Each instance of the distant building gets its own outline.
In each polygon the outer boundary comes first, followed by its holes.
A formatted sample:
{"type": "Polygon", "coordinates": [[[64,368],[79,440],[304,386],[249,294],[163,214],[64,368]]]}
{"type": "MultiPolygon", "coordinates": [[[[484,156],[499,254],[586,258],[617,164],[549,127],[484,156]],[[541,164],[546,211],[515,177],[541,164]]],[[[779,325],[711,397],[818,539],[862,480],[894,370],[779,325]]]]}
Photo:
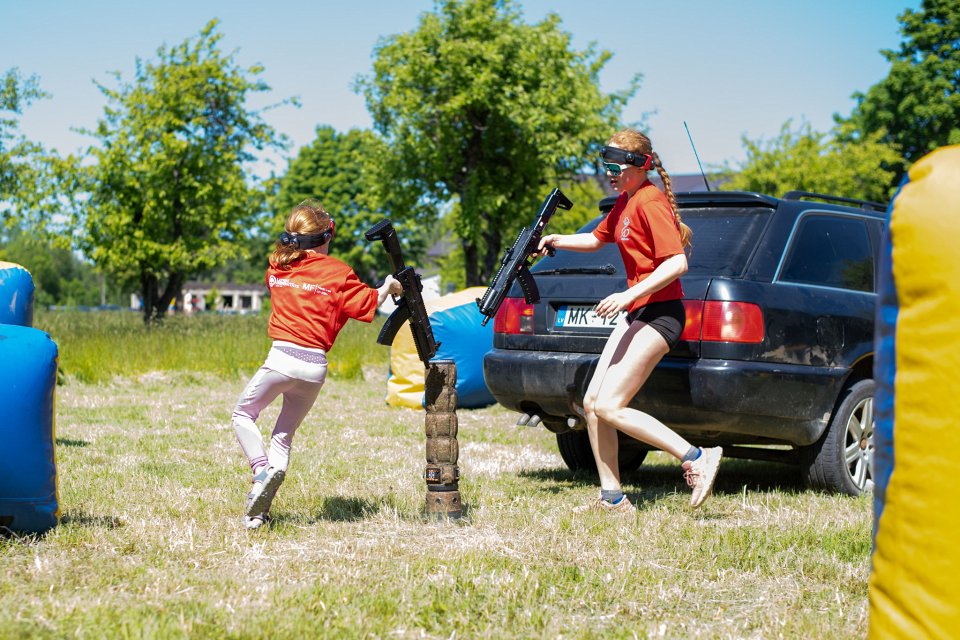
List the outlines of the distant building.
{"type": "MultiPolygon", "coordinates": [[[[263,306],[263,299],[269,294],[266,285],[225,283],[203,283],[189,280],[183,287],[181,299],[176,302],[172,310],[188,314],[200,311],[210,311],[231,314],[258,314],[263,306]],[[208,308],[208,302],[213,303],[208,308]]],[[[131,308],[139,310],[142,306],[139,294],[135,293],[131,295],[131,308]]]]}

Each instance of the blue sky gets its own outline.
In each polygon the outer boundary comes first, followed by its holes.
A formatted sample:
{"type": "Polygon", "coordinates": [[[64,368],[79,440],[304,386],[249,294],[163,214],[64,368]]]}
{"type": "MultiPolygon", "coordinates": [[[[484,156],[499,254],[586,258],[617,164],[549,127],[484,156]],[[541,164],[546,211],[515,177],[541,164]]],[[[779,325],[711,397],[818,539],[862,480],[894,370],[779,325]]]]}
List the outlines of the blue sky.
{"type": "MultiPolygon", "coordinates": [[[[834,113],[850,114],[854,91],[863,91],[887,75],[889,68],[879,50],[897,48],[901,40],[897,16],[920,2],[884,0],[741,0],[735,3],[698,0],[647,3],[522,0],[519,5],[527,22],[538,22],[549,11],[557,13],[578,50],[593,42],[615,54],[600,76],[602,90],[623,89],[634,72],[644,74],[642,86],[625,111],[625,121],[637,121],[647,112],[648,131],[667,169],[674,174],[698,171],[683,124],[688,124],[705,167],[744,160],[741,137],[771,139],[788,119],[810,122],[817,131],[829,130],[834,113]]],[[[94,126],[106,103],[93,80],[112,85],[111,70],[131,79],[136,58],[151,59],[161,44],[174,45],[196,34],[210,18],[220,18],[224,49],[236,50],[238,63],[247,66],[260,62],[266,69],[262,77],[273,89],[272,95],[259,97],[257,106],[299,95],[303,107],[282,107],[269,113],[268,122],[292,140],[291,154],[312,140],[315,126],[326,123],[342,131],[372,126],[362,98],[350,90],[354,77],[371,72],[373,49],[379,37],[414,29],[421,13],[434,9],[433,0],[366,0],[361,2],[210,0],[147,2],[132,0],[0,0],[0,71],[16,66],[25,74],[35,74],[52,98],[31,105],[20,124],[25,135],[63,153],[77,152],[92,142],[70,128],[94,126]]],[[[283,171],[284,158],[277,158],[276,170],[283,171]]]]}

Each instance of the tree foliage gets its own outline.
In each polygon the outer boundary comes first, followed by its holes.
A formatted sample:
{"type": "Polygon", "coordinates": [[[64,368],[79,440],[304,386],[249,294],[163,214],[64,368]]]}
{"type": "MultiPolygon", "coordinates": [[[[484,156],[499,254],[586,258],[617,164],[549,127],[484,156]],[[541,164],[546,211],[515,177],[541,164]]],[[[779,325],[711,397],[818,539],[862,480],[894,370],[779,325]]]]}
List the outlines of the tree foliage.
{"type": "MultiPolygon", "coordinates": [[[[355,129],[340,134],[330,126],[318,126],[314,141],[302,148],[290,163],[286,172],[280,179],[276,195],[270,199],[275,216],[271,229],[273,239],[281,231],[287,215],[294,206],[308,198],[317,198],[336,221],[336,234],[331,246],[331,254],[348,263],[362,277],[373,283],[388,265],[384,252],[377,250],[371,251],[363,233],[385,216],[383,211],[371,192],[376,170],[375,166],[382,154],[383,146],[374,132],[355,129]]],[[[423,235],[409,226],[414,220],[408,216],[405,228],[400,231],[407,244],[423,235]]],[[[422,242],[416,246],[422,250],[422,242]]]]}
{"type": "Polygon", "coordinates": [[[100,143],[89,150],[96,163],[89,171],[88,202],[76,212],[83,232],[81,247],[103,270],[138,286],[143,300],[144,322],[161,319],[189,276],[208,269],[245,250],[238,240],[262,208],[263,193],[248,182],[244,165],[255,158],[254,152],[269,146],[281,148],[283,140],[262,120],[261,112],[248,109],[245,103],[250,93],[268,91],[270,87],[255,78],[264,70],[259,65],[244,69],[220,50],[216,19],[207,24],[197,36],[173,47],[159,47],[156,61],[137,60],[134,81],[125,83],[117,72],[115,89],[99,85],[109,103],[95,131],[90,132],[100,143]]]}
{"type": "Polygon", "coordinates": [[[389,148],[378,165],[386,179],[374,181],[382,193],[378,198],[395,215],[432,217],[446,204],[455,199],[455,231],[462,245],[466,285],[486,283],[499,260],[503,242],[531,221],[536,208],[552,186],[580,171],[589,156],[615,129],[623,105],[638,87],[637,77],[626,91],[609,95],[599,91],[598,74],[611,55],[592,46],[581,52],[571,49],[570,35],[559,28],[560,18],[552,14],[538,24],[527,25],[511,0],[437,0],[434,12],[423,14],[416,30],[382,39],[376,47],[373,74],[358,81],[377,130],[382,134],[389,148]]]}
{"type": "Polygon", "coordinates": [[[19,131],[18,117],[29,104],[48,95],[40,89],[37,76],[22,77],[18,69],[12,68],[0,75],[0,217],[12,224],[14,211],[32,206],[38,201],[39,194],[43,191],[44,169],[44,149],[38,144],[27,140],[19,131]]]}
{"type": "MultiPolygon", "coordinates": [[[[80,305],[96,305],[108,300],[101,300],[102,277],[97,274],[92,265],[81,260],[70,249],[54,246],[46,235],[29,231],[18,225],[14,225],[7,230],[0,244],[0,260],[20,264],[29,271],[35,286],[34,300],[38,306],[59,305],[73,306],[80,305]]],[[[112,302],[117,301],[119,292],[111,286],[112,302]]]]}
{"type": "Polygon", "coordinates": [[[753,191],[780,197],[789,190],[809,191],[880,202],[889,201],[894,171],[891,167],[899,157],[895,149],[881,141],[882,133],[872,134],[861,140],[849,142],[841,141],[836,134],[826,134],[814,131],[809,123],[803,123],[794,130],[790,121],[782,126],[779,136],[770,140],[750,140],[744,137],[743,142],[748,158],[736,168],[727,167],[723,173],[723,189],[753,191]]]}
{"type": "Polygon", "coordinates": [[[954,0],[922,0],[920,10],[907,9],[899,18],[904,39],[898,51],[885,50],[880,53],[892,64],[888,76],[865,92],[853,94],[857,104],[850,118],[838,118],[847,139],[854,140],[880,133],[879,141],[897,146],[904,160],[897,162],[893,183],[899,183],[901,177],[911,164],[927,153],[941,146],[960,143],[960,4],[954,0]]]}

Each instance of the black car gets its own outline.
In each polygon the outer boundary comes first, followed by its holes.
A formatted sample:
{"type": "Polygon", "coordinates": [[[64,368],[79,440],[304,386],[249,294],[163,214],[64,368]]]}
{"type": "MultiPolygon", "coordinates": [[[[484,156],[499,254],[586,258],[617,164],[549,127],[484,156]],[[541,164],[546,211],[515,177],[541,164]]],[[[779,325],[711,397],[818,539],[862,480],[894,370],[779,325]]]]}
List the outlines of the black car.
{"type": "MultiPolygon", "coordinates": [[[[798,463],[807,486],[856,495],[872,486],[874,318],[877,262],[885,222],[884,205],[803,192],[790,192],[781,199],[750,192],[677,193],[682,219],[694,231],[688,271],[682,278],[687,320],[680,342],[660,363],[630,405],[653,415],[697,445],[723,445],[727,456],[798,463]]],[[[558,252],[532,268],[542,299],[529,306],[516,285],[495,316],[493,349],[484,356],[484,380],[499,404],[522,413],[519,424],[542,425],[556,434],[560,454],[570,469],[595,469],[580,404],[613,322],[596,317],[591,308],[608,294],[627,288],[623,266],[616,245],[610,244],[593,253],[558,252]]],[[[621,434],[620,463],[622,471],[636,469],[646,456],[646,446],[621,434]]],[[[600,215],[580,230],[591,231],[614,204],[612,196],[600,202],[600,215]]]]}

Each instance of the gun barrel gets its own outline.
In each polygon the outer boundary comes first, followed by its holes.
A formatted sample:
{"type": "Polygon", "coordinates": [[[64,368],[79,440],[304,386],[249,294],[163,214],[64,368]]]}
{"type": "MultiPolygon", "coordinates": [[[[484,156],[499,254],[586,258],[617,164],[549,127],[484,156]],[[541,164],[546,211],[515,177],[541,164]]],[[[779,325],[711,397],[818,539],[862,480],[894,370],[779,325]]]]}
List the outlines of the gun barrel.
{"type": "Polygon", "coordinates": [[[529,256],[538,251],[542,231],[557,208],[569,209],[574,205],[558,188],[554,188],[543,202],[532,225],[522,230],[513,244],[505,252],[501,260],[501,265],[484,295],[477,302],[479,310],[485,316],[482,326],[486,324],[490,317],[495,316],[513,284],[520,277],[525,300],[530,304],[539,301],[539,294],[535,282],[529,272],[529,256]]]}

